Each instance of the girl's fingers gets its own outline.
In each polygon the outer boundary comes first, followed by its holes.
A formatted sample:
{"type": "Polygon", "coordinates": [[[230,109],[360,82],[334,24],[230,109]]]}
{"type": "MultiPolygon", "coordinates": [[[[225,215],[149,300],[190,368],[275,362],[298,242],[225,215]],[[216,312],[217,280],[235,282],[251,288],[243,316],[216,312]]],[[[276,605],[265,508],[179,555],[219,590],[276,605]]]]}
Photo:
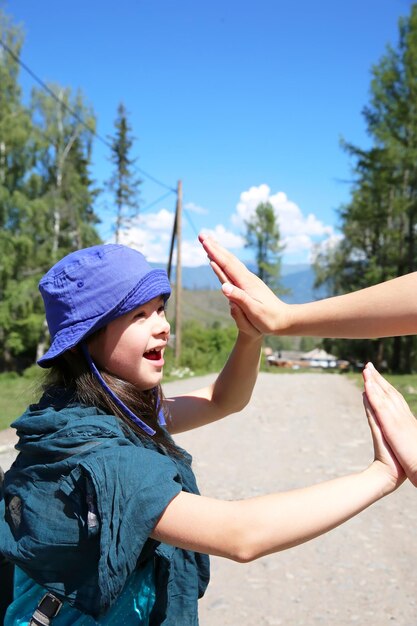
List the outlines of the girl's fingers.
{"type": "Polygon", "coordinates": [[[238,305],[234,303],[230,303],[230,312],[239,330],[249,335],[255,336],[259,336],[261,334],[253,325],[248,319],[242,310],[238,305]]]}
{"type": "Polygon", "coordinates": [[[377,422],[375,414],[365,392],[362,395],[364,407],[373,438],[374,438],[378,435],[380,431],[379,426],[377,426],[377,422]]]}

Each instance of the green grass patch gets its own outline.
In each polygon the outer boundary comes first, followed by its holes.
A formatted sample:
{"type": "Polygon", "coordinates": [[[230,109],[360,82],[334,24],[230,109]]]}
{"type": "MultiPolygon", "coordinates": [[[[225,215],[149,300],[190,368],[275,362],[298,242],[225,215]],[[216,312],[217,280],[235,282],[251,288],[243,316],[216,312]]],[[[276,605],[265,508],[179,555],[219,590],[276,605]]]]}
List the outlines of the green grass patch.
{"type": "MultiPolygon", "coordinates": [[[[0,430],[8,427],[12,421],[18,417],[29,404],[37,400],[40,394],[39,381],[42,371],[35,366],[25,371],[21,376],[13,372],[0,374],[0,430]]],[[[177,373],[173,365],[173,355],[169,354],[166,371],[165,382],[179,378],[202,374],[211,371],[219,371],[227,355],[230,345],[226,346],[226,354],[222,353],[224,347],[220,341],[221,349],[218,345],[209,355],[210,368],[205,361],[190,374],[188,364],[183,364],[177,373]]],[[[406,399],[413,413],[417,416],[417,375],[395,375],[387,374],[386,378],[406,399]]],[[[311,372],[311,369],[305,369],[293,370],[267,366],[264,362],[261,370],[276,373],[289,373],[293,374],[311,372]]],[[[363,387],[363,381],[361,373],[350,373],[342,374],[338,374],[347,376],[356,382],[359,388],[363,387]]],[[[227,343],[233,344],[232,338],[226,330],[227,343]]],[[[197,343],[201,343],[202,336],[199,334],[197,343]]],[[[210,342],[203,347],[208,350],[210,342]]],[[[208,332],[209,339],[213,339],[208,332]]],[[[313,373],[319,373],[315,369],[313,373]]],[[[323,373],[329,373],[325,369],[323,373]]]]}
{"type": "Polygon", "coordinates": [[[38,378],[40,371],[38,367],[33,367],[25,371],[24,375],[19,375],[13,372],[0,374],[0,429],[4,429],[8,427],[12,421],[18,417],[30,403],[34,402],[39,397],[38,378]]]}
{"type": "MultiPolygon", "coordinates": [[[[413,414],[417,416],[417,374],[406,374],[402,375],[392,374],[384,374],[385,378],[402,394],[409,405],[413,414]]],[[[348,376],[357,382],[358,386],[363,387],[363,379],[361,374],[357,374],[349,373],[348,376]]]]}

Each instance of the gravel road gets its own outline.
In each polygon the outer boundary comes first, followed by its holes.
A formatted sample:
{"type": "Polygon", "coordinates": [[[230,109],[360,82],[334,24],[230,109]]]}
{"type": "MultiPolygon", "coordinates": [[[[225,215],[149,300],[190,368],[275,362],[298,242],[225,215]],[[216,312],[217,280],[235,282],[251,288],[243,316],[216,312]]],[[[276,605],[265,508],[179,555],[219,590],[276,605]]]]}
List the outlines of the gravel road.
{"type": "MultiPolygon", "coordinates": [[[[200,626],[310,626],[323,625],[340,626],[377,624],[381,626],[415,626],[417,622],[417,544],[415,537],[417,526],[417,491],[407,482],[400,490],[379,502],[355,518],[324,536],[302,546],[243,565],[212,557],[212,580],[206,595],[200,602],[200,626]]],[[[364,468],[372,458],[372,448],[359,388],[345,377],[331,374],[278,374],[261,373],[250,406],[240,413],[215,424],[177,436],[177,442],[193,454],[195,471],[203,494],[224,499],[237,499],[305,486],[364,468]]],[[[212,376],[165,384],[165,395],[174,395],[208,384],[212,376]]],[[[4,430],[0,435],[0,465],[7,467],[12,458],[13,433],[4,430]]]]}

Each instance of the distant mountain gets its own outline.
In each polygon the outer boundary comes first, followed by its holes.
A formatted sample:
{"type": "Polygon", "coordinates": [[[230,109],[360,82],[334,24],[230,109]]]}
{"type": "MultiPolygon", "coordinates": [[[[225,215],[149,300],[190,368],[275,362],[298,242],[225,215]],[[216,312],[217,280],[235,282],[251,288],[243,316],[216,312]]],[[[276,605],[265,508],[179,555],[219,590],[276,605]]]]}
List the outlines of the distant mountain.
{"type": "MultiPolygon", "coordinates": [[[[289,264],[282,266],[281,277],[281,281],[284,288],[291,290],[290,294],[282,296],[282,300],[290,304],[299,303],[315,300],[326,297],[326,290],[322,288],[316,290],[313,288],[315,277],[314,269],[309,264],[289,264]]],[[[182,283],[184,288],[188,290],[217,290],[219,287],[219,281],[211,269],[208,265],[194,267],[182,267],[182,283]]],[[[171,277],[175,283],[175,268],[171,277]]]]}
{"type": "Polygon", "coordinates": [[[328,294],[325,288],[314,289],[315,273],[312,267],[307,265],[305,269],[287,273],[287,274],[282,273],[282,286],[291,290],[290,294],[281,296],[282,300],[290,304],[296,304],[325,298],[328,294]]]}

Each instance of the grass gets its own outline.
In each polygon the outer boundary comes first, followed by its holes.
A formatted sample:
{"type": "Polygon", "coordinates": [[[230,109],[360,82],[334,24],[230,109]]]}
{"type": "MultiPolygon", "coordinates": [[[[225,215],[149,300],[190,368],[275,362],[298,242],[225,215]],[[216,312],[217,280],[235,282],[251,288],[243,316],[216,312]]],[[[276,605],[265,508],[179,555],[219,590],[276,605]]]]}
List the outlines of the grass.
{"type": "Polygon", "coordinates": [[[23,377],[13,373],[6,373],[0,374],[0,430],[8,427],[12,421],[20,415],[30,403],[34,402],[39,397],[38,384],[38,376],[39,368],[36,367],[27,369],[23,377]]]}
{"type": "MultiPolygon", "coordinates": [[[[412,412],[417,416],[417,374],[408,375],[384,374],[384,377],[402,394],[409,405],[412,412]]],[[[363,381],[361,373],[349,373],[348,376],[356,381],[359,387],[363,387],[363,381]]]]}
{"type": "MultiPolygon", "coordinates": [[[[210,327],[215,321],[222,326],[227,326],[234,323],[230,315],[228,302],[224,295],[218,290],[200,290],[196,291],[190,290],[183,290],[182,295],[182,317],[184,324],[191,320],[196,320],[203,326],[210,327]]],[[[168,321],[173,322],[175,315],[175,289],[168,302],[167,315],[168,321]]]]}
{"type": "MultiPolygon", "coordinates": [[[[8,427],[12,421],[18,417],[30,403],[36,401],[39,396],[39,377],[42,372],[36,366],[27,370],[22,377],[14,373],[0,374],[0,430],[8,427]]],[[[387,374],[386,377],[389,382],[402,393],[409,405],[413,413],[417,416],[417,374],[413,375],[395,375],[387,374]]],[[[311,369],[291,370],[284,370],[265,366],[261,369],[264,371],[280,373],[291,373],[295,375],[300,372],[311,372],[311,369]]],[[[362,377],[360,373],[348,373],[341,375],[346,375],[357,383],[358,387],[362,387],[362,377]]],[[[166,377],[165,380],[173,380],[182,375],[166,377]]]]}

